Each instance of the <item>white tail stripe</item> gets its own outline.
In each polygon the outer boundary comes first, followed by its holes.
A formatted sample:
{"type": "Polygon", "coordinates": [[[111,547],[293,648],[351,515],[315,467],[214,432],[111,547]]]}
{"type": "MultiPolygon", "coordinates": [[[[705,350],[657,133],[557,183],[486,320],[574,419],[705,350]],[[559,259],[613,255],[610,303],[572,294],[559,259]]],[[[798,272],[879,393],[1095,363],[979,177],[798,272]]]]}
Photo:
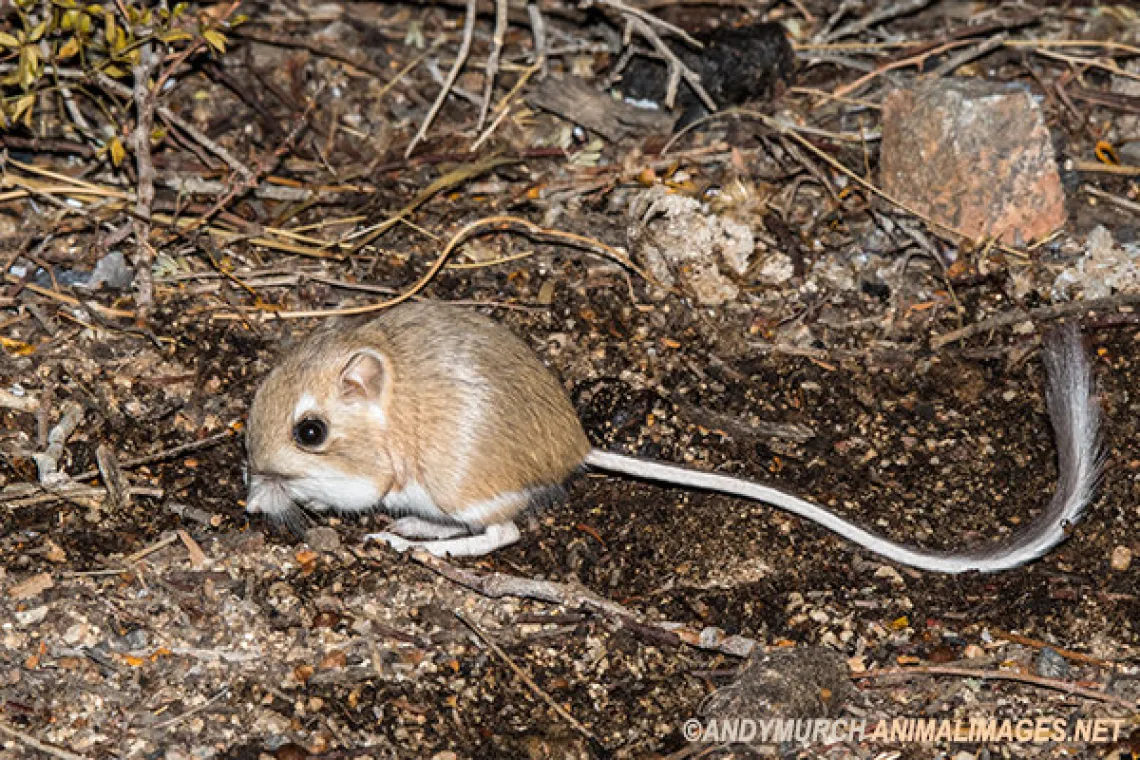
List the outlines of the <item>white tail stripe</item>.
{"type": "Polygon", "coordinates": [[[1092,373],[1075,327],[1065,327],[1048,338],[1043,357],[1048,376],[1047,401],[1057,444],[1059,477],[1056,490],[1047,509],[1027,527],[1005,542],[962,553],[927,551],[883,538],[817,505],[774,488],[729,476],[691,470],[674,465],[644,460],[593,449],[584,461],[590,467],[674,485],[730,494],[776,506],[814,522],[859,545],[890,560],[919,569],[954,574],[968,571],[993,572],[1016,567],[1039,557],[1065,539],[1069,527],[1077,521],[1092,498],[1103,466],[1099,442],[1099,408],[1095,397],[1092,373]]]}

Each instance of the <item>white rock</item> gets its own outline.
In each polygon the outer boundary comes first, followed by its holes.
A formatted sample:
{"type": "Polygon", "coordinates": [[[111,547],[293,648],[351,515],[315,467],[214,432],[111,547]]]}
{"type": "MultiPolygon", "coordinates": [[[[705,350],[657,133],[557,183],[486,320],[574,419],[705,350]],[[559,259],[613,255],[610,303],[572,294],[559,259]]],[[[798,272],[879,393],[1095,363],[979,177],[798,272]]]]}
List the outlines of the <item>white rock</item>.
{"type": "Polygon", "coordinates": [[[669,193],[664,186],[654,185],[631,202],[631,222],[627,230],[630,248],[654,278],[667,287],[674,287],[678,283],[702,304],[718,305],[737,297],[739,291],[731,278],[722,274],[722,267],[740,276],[748,270],[756,244],[751,229],[746,223],[710,212],[706,205],[691,197],[669,193]]]}
{"type": "Polygon", "coordinates": [[[1085,255],[1060,273],[1054,281],[1054,293],[1061,298],[1070,297],[1070,289],[1074,286],[1080,286],[1085,299],[1106,298],[1114,293],[1140,293],[1140,247],[1134,244],[1121,246],[1117,244],[1111,233],[1104,226],[1096,226],[1088,236],[1085,255]]]}

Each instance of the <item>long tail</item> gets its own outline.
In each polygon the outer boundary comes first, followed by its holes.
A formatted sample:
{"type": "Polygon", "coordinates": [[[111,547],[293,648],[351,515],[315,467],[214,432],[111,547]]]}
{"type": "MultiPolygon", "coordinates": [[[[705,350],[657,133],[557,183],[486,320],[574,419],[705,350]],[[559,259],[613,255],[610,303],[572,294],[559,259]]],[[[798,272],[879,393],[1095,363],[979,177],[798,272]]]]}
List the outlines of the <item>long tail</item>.
{"type": "Polygon", "coordinates": [[[970,571],[995,572],[1015,567],[1042,556],[1065,538],[1094,495],[1102,467],[1099,426],[1100,412],[1095,395],[1093,374],[1076,328],[1068,325],[1048,335],[1043,353],[1047,376],[1047,404],[1056,440],[1059,476],[1055,492],[1046,510],[1009,540],[962,553],[926,551],[889,540],[868,531],[819,506],[776,489],[729,476],[691,470],[676,466],[593,449],[587,456],[584,463],[595,468],[664,483],[729,494],[768,503],[808,519],[869,550],[895,562],[924,570],[953,574],[970,571]]]}

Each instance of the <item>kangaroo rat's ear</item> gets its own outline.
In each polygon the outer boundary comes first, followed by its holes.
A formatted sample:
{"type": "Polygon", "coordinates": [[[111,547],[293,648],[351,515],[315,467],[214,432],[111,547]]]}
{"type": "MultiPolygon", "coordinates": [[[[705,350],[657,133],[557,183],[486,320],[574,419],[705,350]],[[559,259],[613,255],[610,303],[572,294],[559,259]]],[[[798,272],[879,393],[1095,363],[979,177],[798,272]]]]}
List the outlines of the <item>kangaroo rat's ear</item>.
{"type": "Polygon", "coordinates": [[[346,362],[341,372],[339,380],[339,388],[341,397],[378,402],[383,401],[391,384],[390,362],[384,354],[370,349],[362,349],[353,353],[346,362]]]}

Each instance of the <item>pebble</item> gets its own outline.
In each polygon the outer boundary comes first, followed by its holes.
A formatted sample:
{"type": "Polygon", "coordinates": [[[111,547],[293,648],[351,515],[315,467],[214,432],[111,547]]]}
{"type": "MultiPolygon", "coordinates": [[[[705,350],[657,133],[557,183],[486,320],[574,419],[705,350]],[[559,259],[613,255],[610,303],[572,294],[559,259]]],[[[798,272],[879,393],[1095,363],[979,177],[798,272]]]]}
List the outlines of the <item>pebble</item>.
{"type": "Polygon", "coordinates": [[[340,548],[341,544],[339,536],[333,528],[326,526],[317,526],[307,529],[304,536],[305,543],[315,551],[324,552],[329,552],[334,551],[340,548]]]}
{"type": "Polygon", "coordinates": [[[1052,142],[1040,105],[1029,90],[1022,85],[950,78],[892,91],[884,100],[881,153],[881,181],[885,192],[918,211],[975,239],[999,236],[1003,243],[1018,244],[1042,239],[1067,222],[1064,195],[1052,142]]]}
{"type": "Polygon", "coordinates": [[[1043,647],[1038,655],[1035,665],[1035,670],[1038,675],[1045,678],[1062,679],[1067,677],[1070,669],[1068,661],[1052,648],[1043,647]]]}

